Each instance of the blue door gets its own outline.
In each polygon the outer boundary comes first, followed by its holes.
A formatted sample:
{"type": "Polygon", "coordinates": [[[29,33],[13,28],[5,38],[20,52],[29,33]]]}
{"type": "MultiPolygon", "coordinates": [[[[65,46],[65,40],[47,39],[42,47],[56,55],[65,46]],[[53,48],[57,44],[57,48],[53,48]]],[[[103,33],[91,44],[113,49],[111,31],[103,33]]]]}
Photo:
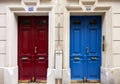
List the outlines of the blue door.
{"type": "Polygon", "coordinates": [[[70,19],[70,59],[71,75],[71,79],[74,80],[84,80],[85,77],[87,81],[92,80],[100,80],[100,74],[101,58],[101,16],[71,16],[70,19]]]}

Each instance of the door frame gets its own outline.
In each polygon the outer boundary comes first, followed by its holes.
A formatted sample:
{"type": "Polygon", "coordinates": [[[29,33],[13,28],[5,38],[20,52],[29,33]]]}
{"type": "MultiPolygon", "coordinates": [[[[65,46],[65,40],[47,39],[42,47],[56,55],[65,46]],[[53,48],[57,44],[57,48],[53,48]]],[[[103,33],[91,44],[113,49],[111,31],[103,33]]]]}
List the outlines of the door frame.
{"type": "MultiPolygon", "coordinates": [[[[70,70],[70,16],[93,16],[98,15],[102,17],[101,28],[102,37],[105,36],[105,43],[104,41],[105,47],[105,51],[101,51],[101,70],[100,75],[101,77],[100,82],[102,79],[103,81],[102,76],[106,74],[105,68],[106,69],[107,69],[111,67],[112,67],[112,49],[111,51],[112,47],[112,23],[111,25],[112,21],[112,8],[110,6],[105,7],[106,9],[104,10],[98,9],[99,10],[87,11],[83,9],[82,11],[83,6],[82,8],[81,5],[78,9],[76,6],[76,8],[73,6],[74,7],[70,6],[66,6],[65,12],[66,12],[64,19],[65,17],[65,22],[64,26],[65,24],[64,33],[64,57],[65,55],[64,59],[64,63],[63,67],[67,69],[67,73],[68,71],[70,74],[66,74],[69,75],[69,80],[70,79],[72,78],[70,77],[71,76],[70,70]]],[[[101,45],[103,44],[103,40],[102,39],[101,45]]],[[[103,7],[98,7],[101,8],[103,7]]],[[[72,81],[75,82],[77,81],[72,81]]],[[[95,7],[97,8],[97,6],[95,7]]]]}
{"type": "Polygon", "coordinates": [[[10,69],[13,73],[14,74],[9,76],[7,75],[5,76],[6,78],[11,77],[14,79],[10,80],[15,82],[15,84],[18,83],[18,16],[48,16],[48,20],[49,18],[48,22],[49,26],[48,24],[48,61],[49,59],[48,64],[48,68],[53,68],[54,66],[54,48],[55,48],[53,44],[55,43],[55,32],[54,34],[55,30],[54,25],[55,25],[53,19],[54,19],[53,16],[53,9],[52,11],[53,6],[45,7],[46,6],[40,7],[35,7],[40,10],[38,10],[31,12],[27,11],[26,7],[22,6],[12,6],[7,7],[7,28],[6,33],[7,31],[6,35],[7,39],[6,44],[6,53],[7,51],[6,58],[6,67],[9,67],[5,70],[8,71],[5,73],[9,73],[9,71],[10,69]]]}

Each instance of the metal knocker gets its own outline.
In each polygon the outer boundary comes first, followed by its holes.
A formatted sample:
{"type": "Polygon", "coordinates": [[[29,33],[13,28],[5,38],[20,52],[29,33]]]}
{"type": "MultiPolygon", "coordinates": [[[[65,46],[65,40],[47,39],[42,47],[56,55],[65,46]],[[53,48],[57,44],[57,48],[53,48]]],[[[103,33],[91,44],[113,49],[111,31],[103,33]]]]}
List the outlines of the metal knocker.
{"type": "Polygon", "coordinates": [[[89,54],[89,47],[86,48],[86,53],[89,54]]]}

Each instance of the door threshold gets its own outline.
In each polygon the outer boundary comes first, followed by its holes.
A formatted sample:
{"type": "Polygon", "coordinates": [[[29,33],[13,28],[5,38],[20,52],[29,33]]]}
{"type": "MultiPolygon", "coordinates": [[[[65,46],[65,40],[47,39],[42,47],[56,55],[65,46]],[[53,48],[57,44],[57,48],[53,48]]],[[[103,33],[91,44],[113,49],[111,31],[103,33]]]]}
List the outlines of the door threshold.
{"type": "Polygon", "coordinates": [[[100,83],[100,81],[98,80],[87,80],[87,83],[100,83]]]}
{"type": "Polygon", "coordinates": [[[72,80],[71,83],[83,83],[83,80],[72,80]]]}
{"type": "Polygon", "coordinates": [[[45,80],[36,80],[35,82],[31,82],[31,80],[19,80],[19,84],[44,84],[48,82],[45,80]]]}
{"type": "Polygon", "coordinates": [[[100,81],[98,80],[88,80],[85,82],[82,80],[72,80],[71,83],[100,83],[100,81]]]}
{"type": "Polygon", "coordinates": [[[20,80],[17,82],[22,83],[28,83],[32,81],[30,80],[20,80]]]}
{"type": "Polygon", "coordinates": [[[48,81],[44,80],[36,80],[36,83],[46,83],[48,81]]]}
{"type": "Polygon", "coordinates": [[[33,82],[35,83],[30,82],[32,83],[17,83],[20,84],[48,84],[46,83],[39,83],[33,82]]]}

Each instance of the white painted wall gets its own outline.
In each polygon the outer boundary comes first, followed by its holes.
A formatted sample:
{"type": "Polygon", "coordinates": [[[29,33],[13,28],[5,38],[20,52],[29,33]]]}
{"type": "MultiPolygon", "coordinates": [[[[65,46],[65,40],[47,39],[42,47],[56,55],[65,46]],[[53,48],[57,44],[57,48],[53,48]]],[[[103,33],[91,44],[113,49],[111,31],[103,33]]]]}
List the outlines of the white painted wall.
{"type": "MultiPolygon", "coordinates": [[[[69,78],[65,80],[63,79],[66,83],[67,84],[69,80],[70,75],[69,64],[69,36],[66,35],[69,35],[68,27],[69,29],[69,15],[70,17],[68,10],[66,10],[65,6],[76,6],[73,8],[68,8],[71,10],[75,12],[77,12],[80,10],[76,9],[79,6],[84,9],[84,8],[85,7],[80,5],[83,3],[79,2],[83,0],[38,0],[42,2],[40,2],[40,6],[42,6],[46,7],[52,5],[53,7],[53,8],[49,14],[51,19],[50,22],[50,27],[54,29],[49,31],[55,33],[50,34],[49,38],[51,38],[50,42],[48,43],[51,43],[49,48],[50,54],[49,61],[49,67],[50,71],[54,71],[55,64],[55,50],[62,50],[63,52],[62,57],[63,55],[62,63],[63,73],[63,77],[67,78],[67,77],[69,78]],[[58,30],[60,30],[60,34],[58,38],[58,30]],[[58,41],[58,40],[60,40],[59,44],[58,41]],[[53,48],[53,49],[50,48],[54,47],[53,48]],[[54,38],[55,36],[55,40],[54,38]]],[[[101,55],[103,55],[102,60],[103,73],[106,74],[108,70],[108,69],[116,67],[120,67],[120,60],[119,62],[120,56],[120,8],[120,1],[118,0],[98,0],[98,4],[97,3],[97,2],[94,4],[98,5],[103,6],[111,6],[111,9],[107,12],[104,14],[102,14],[103,19],[102,22],[103,23],[102,28],[102,32],[106,37],[106,51],[101,55]],[[110,18],[106,16],[111,16],[110,18]],[[111,35],[111,36],[108,35],[112,34],[111,35]]],[[[17,54],[16,46],[13,47],[15,47],[14,50],[10,50],[13,45],[9,45],[10,42],[15,42],[11,40],[17,40],[17,32],[13,32],[16,31],[13,27],[17,26],[17,21],[16,17],[12,16],[15,18],[10,19],[8,19],[8,13],[7,6],[19,6],[21,5],[21,1],[19,0],[0,0],[0,84],[3,84],[3,81],[1,81],[7,73],[6,71],[6,70],[11,68],[12,69],[10,70],[15,69],[11,67],[16,67],[17,69],[17,57],[12,58],[12,54],[15,50],[16,53],[13,54],[17,54]],[[12,30],[13,34],[9,35],[12,36],[16,35],[15,39],[9,39],[8,33],[10,32],[7,30],[12,30]],[[14,22],[12,24],[8,24],[9,20],[10,21],[14,22]],[[5,72],[6,73],[4,76],[3,72],[5,72]],[[6,47],[9,46],[9,48],[6,47]]],[[[12,71],[16,73],[13,75],[16,75],[17,71],[12,71]]],[[[49,72],[51,73],[54,75],[54,73],[53,72],[49,72]]],[[[49,80],[54,80],[50,78],[49,80]]],[[[54,76],[50,76],[53,77],[55,77],[54,76]]],[[[87,11],[82,11],[85,12],[87,11]]],[[[79,12],[78,15],[80,14],[79,12]]]]}
{"type": "Polygon", "coordinates": [[[102,5],[111,5],[112,7],[112,24],[111,22],[112,26],[112,59],[113,57],[112,67],[120,67],[120,63],[119,58],[120,60],[120,35],[119,37],[120,33],[120,9],[119,11],[120,5],[120,1],[119,0],[117,1],[112,0],[114,1],[106,1],[108,2],[104,1],[100,1],[99,4],[102,5]]]}

